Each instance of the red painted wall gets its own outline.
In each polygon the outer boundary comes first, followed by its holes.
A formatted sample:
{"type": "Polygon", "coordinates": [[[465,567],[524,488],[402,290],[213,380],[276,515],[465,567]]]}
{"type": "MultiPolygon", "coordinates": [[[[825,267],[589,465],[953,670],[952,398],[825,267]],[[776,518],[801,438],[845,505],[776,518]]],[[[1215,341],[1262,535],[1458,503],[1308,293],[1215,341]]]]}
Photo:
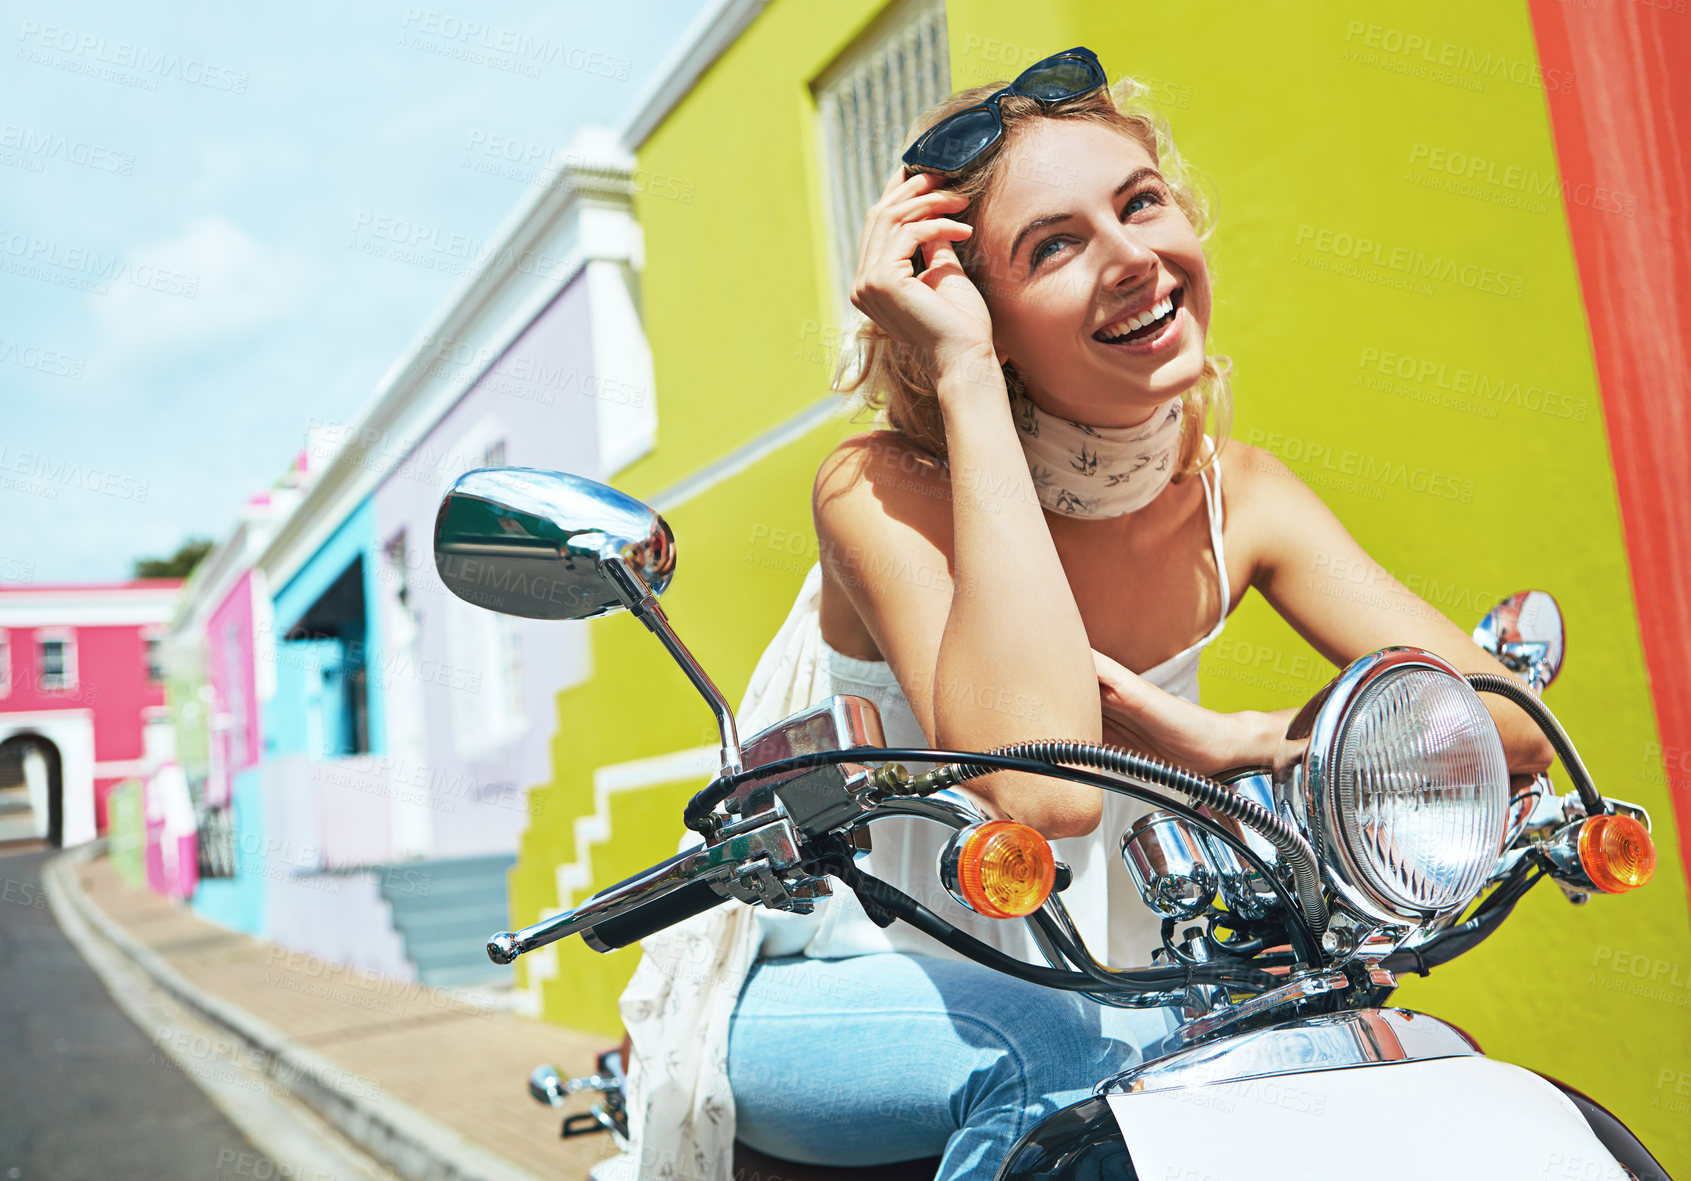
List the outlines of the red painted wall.
{"type": "MultiPolygon", "coordinates": [[[[42,689],[38,638],[42,632],[55,636],[67,628],[7,628],[11,675],[9,692],[0,701],[0,710],[7,713],[77,709],[92,709],[96,763],[137,759],[144,755],[144,711],[165,706],[164,686],[148,682],[143,627],[132,625],[75,627],[68,630],[74,646],[75,684],[66,690],[42,689]]],[[[96,827],[106,829],[106,795],[123,777],[95,777],[96,827]]]]}
{"type": "Polygon", "coordinates": [[[1683,0],[1615,1],[1589,6],[1532,0],[1531,13],[1542,66],[1571,72],[1579,86],[1546,94],[1564,186],[1564,205],[1580,276],[1626,537],[1638,618],[1660,736],[1659,750],[1678,822],[1680,857],[1691,876],[1691,581],[1691,343],[1691,119],[1691,17],[1683,0]]]}

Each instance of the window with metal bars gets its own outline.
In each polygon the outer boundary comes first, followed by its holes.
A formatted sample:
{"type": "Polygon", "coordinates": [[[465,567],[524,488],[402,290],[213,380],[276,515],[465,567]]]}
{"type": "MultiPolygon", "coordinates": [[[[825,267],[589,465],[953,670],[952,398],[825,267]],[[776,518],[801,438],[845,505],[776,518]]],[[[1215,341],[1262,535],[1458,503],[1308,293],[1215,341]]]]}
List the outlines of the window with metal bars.
{"type": "Polygon", "coordinates": [[[903,138],[921,112],[951,93],[944,0],[905,0],[888,8],[878,22],[814,82],[830,226],[836,322],[843,326],[853,323],[857,314],[849,302],[849,288],[856,269],[861,233],[868,210],[879,198],[904,149],[903,138]]]}

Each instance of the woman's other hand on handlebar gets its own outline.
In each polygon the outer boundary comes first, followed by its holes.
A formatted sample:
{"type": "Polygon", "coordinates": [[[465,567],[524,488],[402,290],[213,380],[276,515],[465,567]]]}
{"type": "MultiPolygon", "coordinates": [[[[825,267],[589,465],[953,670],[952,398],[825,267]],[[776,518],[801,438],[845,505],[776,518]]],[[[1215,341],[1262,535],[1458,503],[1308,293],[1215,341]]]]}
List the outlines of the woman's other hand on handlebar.
{"type": "Polygon", "coordinates": [[[1289,743],[1284,734],[1295,709],[1271,713],[1252,711],[1225,713],[1209,710],[1158,688],[1104,654],[1092,650],[1100,686],[1104,741],[1158,757],[1205,776],[1243,767],[1281,767],[1295,757],[1302,743],[1289,743]]]}
{"type": "Polygon", "coordinates": [[[940,179],[923,172],[907,177],[898,172],[866,217],[858,266],[852,286],[851,302],[897,341],[932,356],[935,371],[992,355],[992,323],[983,297],[961,268],[953,245],[972,234],[972,227],[943,215],[962,211],[968,199],[939,187],[940,179]],[[924,250],[928,267],[918,276],[909,259],[919,249],[924,250]]]}

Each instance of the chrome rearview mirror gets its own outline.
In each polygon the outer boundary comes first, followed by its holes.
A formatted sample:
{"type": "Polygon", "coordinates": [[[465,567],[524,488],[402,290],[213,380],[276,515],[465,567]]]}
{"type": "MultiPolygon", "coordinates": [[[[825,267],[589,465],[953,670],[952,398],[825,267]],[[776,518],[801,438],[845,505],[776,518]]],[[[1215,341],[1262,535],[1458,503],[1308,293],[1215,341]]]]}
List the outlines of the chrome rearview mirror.
{"type": "Polygon", "coordinates": [[[1541,692],[1555,680],[1562,666],[1565,646],[1565,630],[1561,610],[1553,596],[1542,590],[1527,590],[1509,596],[1491,609],[1472,633],[1475,643],[1493,654],[1509,669],[1526,677],[1534,691],[1541,692]]]}
{"type": "Polygon", "coordinates": [[[653,597],[664,592],[673,575],[675,558],[674,538],[663,518],[638,500],[612,488],[568,473],[516,468],[477,469],[461,476],[441,501],[435,524],[435,561],[444,585],[464,601],[502,613],[537,619],[586,619],[629,607],[619,585],[606,576],[600,565],[608,557],[620,558],[639,577],[653,597]]]}
{"type": "MultiPolygon", "coordinates": [[[[1529,590],[1510,595],[1491,609],[1472,633],[1475,643],[1491,653],[1510,670],[1523,675],[1534,692],[1542,693],[1556,678],[1562,668],[1565,646],[1565,627],[1558,602],[1547,591],[1529,590]]],[[[1504,847],[1511,848],[1529,827],[1543,802],[1556,800],[1549,776],[1541,773],[1516,786],[1509,805],[1504,847]]]]}
{"type": "Polygon", "coordinates": [[[445,586],[465,602],[502,613],[536,619],[586,619],[627,609],[656,634],[716,713],[722,740],[721,776],[736,774],[743,768],[733,714],[726,700],[673,631],[657,601],[672,579],[677,551],[672,532],[659,514],[638,500],[615,489],[570,473],[522,468],[486,468],[464,473],[444,496],[437,512],[434,540],[436,568],[445,586]]]}

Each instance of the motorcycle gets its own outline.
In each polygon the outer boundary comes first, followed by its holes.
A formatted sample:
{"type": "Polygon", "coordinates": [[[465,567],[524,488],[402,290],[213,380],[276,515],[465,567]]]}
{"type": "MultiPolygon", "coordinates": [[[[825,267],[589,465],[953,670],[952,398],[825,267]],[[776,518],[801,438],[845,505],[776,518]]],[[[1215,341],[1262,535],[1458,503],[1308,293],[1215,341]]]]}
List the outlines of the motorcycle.
{"type": "MultiPolygon", "coordinates": [[[[453,594],[488,609],[535,619],[584,619],[627,609],[657,636],[713,710],[720,736],[720,771],[682,813],[703,842],[524,930],[494,934],[487,951],[497,964],[572,935],[607,953],[729,901],[807,914],[838,885],[853,891],[876,922],[905,921],[968,958],[1004,974],[1120,1007],[1177,1006],[1180,1027],[1125,1070],[1097,1081],[1093,1097],[1050,1115],[1020,1138],[997,1173],[1001,1181],[1344,1177],[1430,1175],[1665,1179],[1664,1169],[1621,1121],[1576,1089],[1486,1057],[1473,1039],[1449,1021],[1387,1004],[1401,972],[1424,973],[1478,947],[1543,878],[1577,902],[1644,886],[1656,866],[1648,813],[1599,793],[1566,733],[1539,697],[1561,669],[1564,629],[1554,598],[1538,590],[1511,596],[1485,616],[1474,639],[1525,678],[1461,673],[1434,653],[1390,647],[1357,659],[1308,701],[1287,730],[1303,752],[1281,768],[1249,767],[1211,778],[1123,748],[1060,740],[1022,742],[985,752],[885,747],[873,703],[838,695],[741,741],[728,703],[677,635],[657,602],[675,573],[675,537],[656,511],[615,489],[566,473],[504,468],[466,472],[440,502],[434,537],[437,570],[453,594]],[[1141,901],[1161,918],[1161,945],[1147,966],[1112,968],[1090,952],[1061,900],[1070,875],[1035,829],[982,815],[952,788],[995,770],[1032,772],[1123,794],[1153,806],[1118,841],[1141,901]],[[1046,964],[1025,963],[971,937],[910,896],[856,867],[876,821],[914,815],[954,830],[934,872],[952,897],[979,914],[1027,923],[1046,964]],[[1508,698],[1544,730],[1573,788],[1559,795],[1543,774],[1512,789],[1502,745],[1480,693],[1508,698]]],[[[589,1078],[565,1080],[543,1066],[529,1080],[534,1098],[559,1106],[573,1091],[598,1091],[602,1101],[563,1122],[565,1137],[604,1129],[626,1147],[622,1061],[610,1051],[589,1078]]],[[[848,1172],[760,1159],[744,1150],[763,1177],[932,1177],[935,1161],[848,1172]]]]}

